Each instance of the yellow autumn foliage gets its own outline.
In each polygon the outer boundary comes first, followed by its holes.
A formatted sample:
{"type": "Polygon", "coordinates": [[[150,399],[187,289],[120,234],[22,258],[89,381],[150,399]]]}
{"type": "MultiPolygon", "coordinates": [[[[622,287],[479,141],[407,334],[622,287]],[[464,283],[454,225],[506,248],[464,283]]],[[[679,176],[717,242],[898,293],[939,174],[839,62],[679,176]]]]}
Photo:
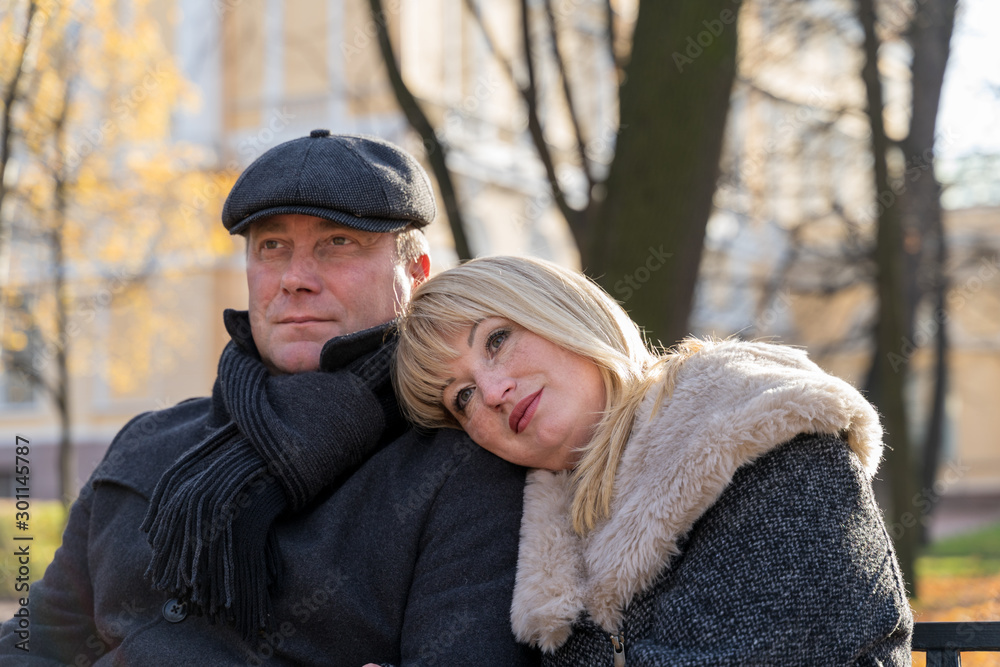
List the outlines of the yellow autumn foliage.
{"type": "Polygon", "coordinates": [[[21,73],[11,110],[12,153],[0,176],[8,186],[0,211],[0,243],[17,243],[0,293],[3,309],[0,337],[7,352],[27,349],[30,335],[49,349],[67,349],[72,373],[102,373],[113,393],[128,393],[177,358],[169,348],[189,343],[163,312],[171,293],[169,282],[189,271],[165,271],[164,266],[205,267],[238,247],[218,223],[222,200],[236,177],[209,169],[214,159],[200,147],[181,144],[171,137],[171,120],[176,111],[197,108],[198,92],[183,76],[163,38],[170,25],[160,25],[150,13],[148,0],[90,0],[85,3],[62,0],[10,0],[0,18],[0,89],[5,90],[19,67],[21,73]],[[29,5],[36,7],[30,25],[26,24],[29,5]],[[66,278],[59,292],[56,274],[66,278]]]}

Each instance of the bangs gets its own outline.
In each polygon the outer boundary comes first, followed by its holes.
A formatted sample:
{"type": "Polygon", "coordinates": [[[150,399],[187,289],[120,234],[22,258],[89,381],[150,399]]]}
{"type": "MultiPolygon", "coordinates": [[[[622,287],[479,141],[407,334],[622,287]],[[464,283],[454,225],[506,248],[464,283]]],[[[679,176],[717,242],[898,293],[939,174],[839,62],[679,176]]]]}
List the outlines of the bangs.
{"type": "Polygon", "coordinates": [[[604,378],[610,406],[623,389],[640,379],[652,358],[638,329],[618,304],[589,279],[583,275],[540,260],[508,257],[477,258],[439,274],[416,287],[399,320],[399,338],[393,374],[398,398],[408,419],[420,427],[461,427],[445,406],[443,393],[451,373],[450,365],[461,355],[458,337],[474,324],[490,317],[501,317],[563,349],[586,358],[607,372],[604,378]]]}
{"type": "Polygon", "coordinates": [[[443,393],[449,378],[449,364],[461,355],[451,343],[478,319],[468,317],[468,305],[463,316],[458,316],[453,307],[433,303],[434,299],[426,298],[412,303],[409,310],[401,320],[399,328],[399,341],[394,361],[394,379],[397,393],[406,416],[415,424],[427,428],[462,428],[444,405],[443,393]]]}

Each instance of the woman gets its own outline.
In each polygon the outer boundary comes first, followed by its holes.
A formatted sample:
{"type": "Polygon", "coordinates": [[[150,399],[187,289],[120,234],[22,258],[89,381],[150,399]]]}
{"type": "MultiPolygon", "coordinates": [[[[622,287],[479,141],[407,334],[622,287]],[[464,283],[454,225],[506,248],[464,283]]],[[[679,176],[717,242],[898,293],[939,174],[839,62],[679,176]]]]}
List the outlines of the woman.
{"type": "Polygon", "coordinates": [[[481,446],[510,461],[533,468],[526,485],[512,623],[517,638],[541,648],[549,665],[628,665],[908,664],[912,620],[895,556],[869,484],[881,455],[881,430],[876,412],[850,385],[823,372],[799,350],[770,344],[689,340],[664,355],[649,352],[637,328],[615,301],[582,275],[539,260],[493,257],[471,261],[434,277],[417,289],[402,318],[394,374],[397,391],[411,419],[420,426],[462,428],[481,446]]]}

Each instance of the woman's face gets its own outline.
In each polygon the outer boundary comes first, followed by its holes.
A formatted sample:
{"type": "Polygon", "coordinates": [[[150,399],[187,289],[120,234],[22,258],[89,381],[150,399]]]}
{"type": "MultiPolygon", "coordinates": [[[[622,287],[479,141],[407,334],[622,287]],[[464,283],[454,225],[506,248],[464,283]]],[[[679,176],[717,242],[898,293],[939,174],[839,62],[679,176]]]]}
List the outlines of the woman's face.
{"type": "Polygon", "coordinates": [[[578,459],[576,450],[589,442],[605,408],[605,391],[599,368],[590,360],[568,351],[505,319],[494,316],[464,329],[450,342],[459,356],[448,365],[448,382],[443,393],[443,404],[476,443],[504,459],[523,466],[559,470],[572,468],[578,459]]]}

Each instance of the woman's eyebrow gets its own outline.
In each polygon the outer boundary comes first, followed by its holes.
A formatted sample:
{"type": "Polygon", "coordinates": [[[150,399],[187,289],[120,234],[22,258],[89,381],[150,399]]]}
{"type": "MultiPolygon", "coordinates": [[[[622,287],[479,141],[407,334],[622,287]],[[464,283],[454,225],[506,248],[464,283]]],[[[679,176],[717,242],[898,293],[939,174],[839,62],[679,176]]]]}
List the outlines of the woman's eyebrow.
{"type": "Polygon", "coordinates": [[[481,320],[474,323],[471,328],[468,340],[468,344],[470,348],[473,347],[473,343],[476,331],[478,327],[482,320],[481,320]]]}

